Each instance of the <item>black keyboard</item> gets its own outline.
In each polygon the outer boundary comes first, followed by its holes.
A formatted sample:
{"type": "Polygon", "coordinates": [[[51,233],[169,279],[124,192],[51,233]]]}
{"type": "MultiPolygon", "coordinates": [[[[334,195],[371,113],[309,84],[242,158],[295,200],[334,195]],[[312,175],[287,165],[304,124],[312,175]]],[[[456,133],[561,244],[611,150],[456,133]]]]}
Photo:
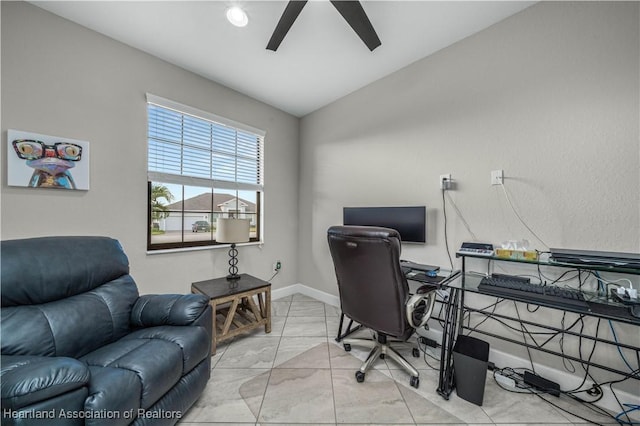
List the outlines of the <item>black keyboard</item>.
{"type": "Polygon", "coordinates": [[[512,298],[530,303],[549,305],[554,307],[580,309],[588,310],[589,306],[585,300],[583,294],[578,290],[553,286],[544,286],[536,284],[532,284],[516,277],[512,278],[498,277],[484,277],[478,286],[478,291],[499,297],[512,298]]]}

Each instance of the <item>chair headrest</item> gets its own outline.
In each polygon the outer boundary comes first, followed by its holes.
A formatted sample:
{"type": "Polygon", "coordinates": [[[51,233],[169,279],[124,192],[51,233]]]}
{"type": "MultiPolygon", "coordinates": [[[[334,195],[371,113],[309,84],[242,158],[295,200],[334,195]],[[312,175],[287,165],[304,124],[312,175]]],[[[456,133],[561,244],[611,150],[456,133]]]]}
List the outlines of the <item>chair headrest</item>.
{"type": "Polygon", "coordinates": [[[395,238],[400,239],[400,235],[399,232],[393,229],[389,228],[370,226],[360,226],[347,225],[343,226],[333,226],[328,229],[328,236],[351,237],[374,238],[395,238]]]}

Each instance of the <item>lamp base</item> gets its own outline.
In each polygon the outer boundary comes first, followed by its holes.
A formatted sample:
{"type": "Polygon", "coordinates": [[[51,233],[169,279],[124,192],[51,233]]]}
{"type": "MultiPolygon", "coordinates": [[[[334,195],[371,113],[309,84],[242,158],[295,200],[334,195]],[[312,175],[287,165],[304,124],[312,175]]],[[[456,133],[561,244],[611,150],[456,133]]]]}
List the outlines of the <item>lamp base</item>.
{"type": "Polygon", "coordinates": [[[229,262],[229,274],[226,278],[230,286],[236,286],[237,282],[241,277],[238,273],[237,263],[238,263],[237,257],[238,251],[237,251],[235,243],[232,243],[230,247],[229,254],[230,258],[229,262]]]}

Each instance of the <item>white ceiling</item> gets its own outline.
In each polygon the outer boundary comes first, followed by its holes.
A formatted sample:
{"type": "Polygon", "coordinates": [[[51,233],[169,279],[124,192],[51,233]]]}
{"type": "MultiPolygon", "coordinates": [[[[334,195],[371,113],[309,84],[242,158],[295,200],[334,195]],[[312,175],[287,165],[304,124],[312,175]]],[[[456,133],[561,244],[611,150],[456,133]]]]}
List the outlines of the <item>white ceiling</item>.
{"type": "Polygon", "coordinates": [[[530,6],[532,1],[363,1],[363,6],[382,42],[381,46],[371,53],[328,0],[309,1],[276,52],[265,50],[266,45],[286,5],[286,1],[227,1],[32,1],[37,6],[212,80],[299,117],[303,116],[387,75],[483,29],[530,6]],[[234,27],[225,18],[225,9],[234,3],[243,6],[249,17],[249,25],[243,28],[234,27]]]}

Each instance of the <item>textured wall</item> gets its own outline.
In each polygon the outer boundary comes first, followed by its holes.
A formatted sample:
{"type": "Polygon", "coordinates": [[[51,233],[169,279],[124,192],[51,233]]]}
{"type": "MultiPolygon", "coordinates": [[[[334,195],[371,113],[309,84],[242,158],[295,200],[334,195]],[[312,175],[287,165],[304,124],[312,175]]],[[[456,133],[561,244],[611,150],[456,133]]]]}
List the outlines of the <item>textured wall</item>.
{"type": "MultiPolygon", "coordinates": [[[[341,223],[343,205],[426,205],[428,209],[428,244],[403,246],[403,257],[432,264],[449,265],[444,239],[442,195],[438,187],[439,174],[451,173],[457,185],[449,194],[479,240],[493,243],[527,238],[535,248],[558,247],[640,252],[639,29],[638,3],[594,2],[546,2],[537,4],[477,34],[444,49],[301,119],[300,251],[300,281],[331,294],[338,294],[326,239],[327,227],[341,223]],[[515,217],[500,186],[490,186],[490,170],[504,169],[506,191],[525,222],[545,243],[538,241],[515,217]]],[[[449,245],[451,253],[472,237],[447,201],[449,245]]],[[[621,328],[621,333],[638,344],[637,328],[621,328]]],[[[608,353],[609,362],[625,368],[617,354],[608,353]]],[[[473,268],[485,272],[486,262],[478,262],[473,268]]],[[[541,311],[530,315],[535,320],[546,314],[541,311]]],[[[506,272],[513,272],[512,266],[502,264],[506,272]]]]}
{"type": "Polygon", "coordinates": [[[146,104],[145,93],[151,93],[265,130],[265,244],[239,248],[240,270],[267,279],[271,274],[271,263],[277,259],[283,262],[282,274],[273,281],[275,287],[294,284],[297,280],[296,232],[297,228],[298,119],[283,112],[42,10],[25,2],[2,2],[2,158],[6,152],[6,130],[16,129],[89,141],[91,150],[91,190],[78,192],[6,187],[6,172],[2,177],[2,239],[49,235],[105,235],[120,239],[129,257],[132,271],[143,293],[188,292],[191,282],[227,274],[228,249],[219,249],[150,255],[146,254],[147,179],[146,104]]]}
{"type": "MultiPolygon", "coordinates": [[[[506,191],[527,224],[550,247],[640,251],[640,187],[638,5],[633,3],[560,3],[541,3],[364,88],[302,119],[301,131],[300,247],[302,256],[300,277],[305,283],[336,294],[325,234],[329,225],[341,223],[343,205],[424,205],[428,206],[428,245],[405,247],[405,255],[448,265],[443,236],[442,196],[438,188],[439,174],[452,173],[457,188],[449,193],[479,240],[497,243],[506,240],[528,238],[537,249],[546,248],[521,225],[510,208],[500,186],[490,186],[490,170],[504,169],[506,191]]],[[[452,252],[471,237],[449,203],[449,241],[452,252]]]]}

